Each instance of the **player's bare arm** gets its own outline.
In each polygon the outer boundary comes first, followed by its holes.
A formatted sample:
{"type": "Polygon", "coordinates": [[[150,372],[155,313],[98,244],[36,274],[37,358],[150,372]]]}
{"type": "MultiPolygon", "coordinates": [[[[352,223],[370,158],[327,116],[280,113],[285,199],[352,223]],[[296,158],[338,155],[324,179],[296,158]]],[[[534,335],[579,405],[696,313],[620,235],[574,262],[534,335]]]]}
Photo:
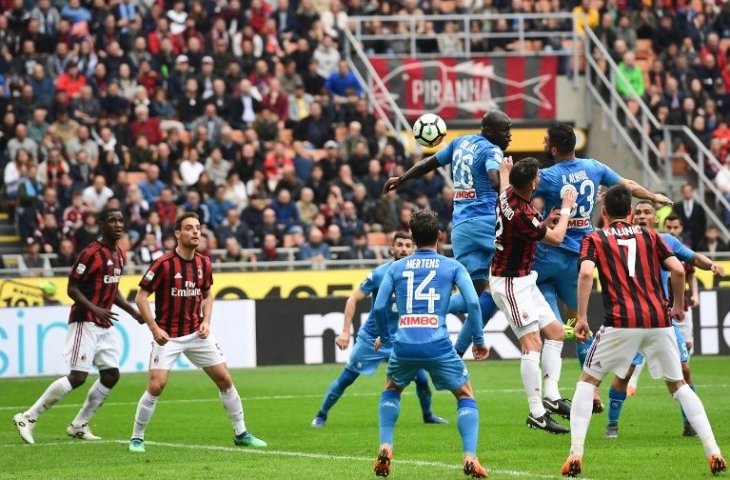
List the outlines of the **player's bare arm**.
{"type": "Polygon", "coordinates": [[[691,273],[686,274],[686,281],[690,287],[690,295],[689,306],[690,308],[698,305],[699,301],[699,295],[698,282],[695,273],[691,271],[691,273]]]}
{"type": "Polygon", "coordinates": [[[581,262],[578,280],[577,302],[576,323],[574,330],[576,339],[582,342],[586,340],[590,334],[590,330],[588,322],[587,313],[588,305],[593,283],[593,272],[595,268],[595,263],[590,260],[584,260],[581,262]]]}
{"type": "Polygon", "coordinates": [[[714,263],[711,259],[704,255],[699,253],[695,253],[693,264],[696,267],[702,270],[710,271],[715,275],[713,276],[721,277],[725,275],[724,268],[720,265],[714,263]]]}
{"type": "Polygon", "coordinates": [[[435,169],[440,165],[435,155],[433,155],[418,162],[401,176],[399,177],[390,177],[383,187],[383,194],[385,194],[396,189],[405,182],[414,178],[418,178],[435,169]]]}
{"type": "Polygon", "coordinates": [[[204,339],[207,338],[210,332],[210,327],[212,312],[213,302],[213,298],[210,294],[210,290],[206,290],[202,292],[203,298],[201,304],[203,315],[203,319],[200,324],[198,329],[198,333],[199,337],[204,339]]]}
{"type": "Polygon", "coordinates": [[[551,245],[558,246],[562,244],[565,234],[566,234],[571,211],[575,202],[577,195],[577,191],[574,189],[567,189],[563,197],[560,212],[559,210],[560,219],[554,228],[548,228],[544,238],[540,241],[551,245]]]}
{"type": "Polygon", "coordinates": [[[151,293],[141,288],[137,292],[135,299],[135,302],[144,322],[150,330],[156,343],[162,346],[168,342],[170,336],[156,324],[149,302],[149,297],[151,293]]]}
{"type": "Polygon", "coordinates": [[[350,331],[352,326],[352,322],[355,312],[357,303],[365,299],[366,296],[359,288],[352,292],[352,294],[347,299],[344,311],[344,315],[343,328],[336,340],[336,345],[342,350],[346,349],[349,345],[351,336],[350,331]]]}
{"type": "MultiPolygon", "coordinates": [[[[500,192],[500,193],[506,190],[509,185],[509,174],[513,166],[513,161],[511,156],[502,159],[498,173],[498,179],[497,186],[494,188],[500,192]]],[[[490,181],[494,187],[494,182],[492,182],[492,178],[490,176],[490,181]]],[[[487,174],[491,174],[494,170],[490,170],[487,174]]]]}
{"type": "Polygon", "coordinates": [[[673,296],[673,305],[671,311],[671,316],[681,322],[684,318],[684,300],[685,278],[685,273],[684,268],[679,260],[674,255],[664,260],[663,265],[670,273],[670,284],[673,296]]]}
{"type": "Polygon", "coordinates": [[[620,183],[629,189],[633,197],[641,199],[648,200],[661,205],[673,205],[673,200],[662,194],[655,194],[642,186],[633,180],[623,178],[620,183]]]}
{"type": "Polygon", "coordinates": [[[68,296],[75,302],[81,305],[97,317],[107,321],[118,321],[118,314],[112,311],[100,307],[91,302],[83,293],[79,287],[77,281],[70,277],[67,292],[68,296]]]}
{"type": "Polygon", "coordinates": [[[133,307],[122,295],[118,290],[117,295],[114,303],[123,310],[125,311],[140,324],[144,324],[145,323],[141,315],[138,310],[133,307]]]}

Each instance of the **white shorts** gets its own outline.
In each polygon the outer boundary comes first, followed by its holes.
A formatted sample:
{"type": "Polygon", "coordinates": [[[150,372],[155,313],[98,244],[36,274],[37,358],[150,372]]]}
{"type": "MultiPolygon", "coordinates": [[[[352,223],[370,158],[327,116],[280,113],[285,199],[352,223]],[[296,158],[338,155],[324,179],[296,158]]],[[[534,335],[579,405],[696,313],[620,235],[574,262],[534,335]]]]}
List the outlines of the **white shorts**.
{"type": "Polygon", "coordinates": [[[689,343],[693,343],[693,311],[690,307],[685,313],[685,317],[683,321],[677,323],[680,330],[684,335],[685,341],[689,343]]]}
{"type": "Polygon", "coordinates": [[[505,315],[515,335],[519,338],[529,333],[540,331],[550,323],[557,320],[551,308],[536,285],[537,274],[534,270],[526,277],[490,277],[489,283],[494,302],[505,315]]]}
{"type": "Polygon", "coordinates": [[[100,370],[119,368],[120,348],[117,336],[112,328],[105,328],[91,322],[73,322],[68,327],[64,351],[64,355],[72,371],[91,372],[93,365],[100,370]]]}
{"type": "Polygon", "coordinates": [[[211,334],[205,339],[199,338],[197,331],[188,335],[181,337],[171,338],[163,347],[153,341],[152,344],[152,350],[150,356],[149,369],[153,369],[170,370],[178,358],[180,354],[184,354],[192,364],[199,368],[204,368],[220,364],[225,362],[225,358],[222,350],[215,337],[211,334]]]}
{"type": "Polygon", "coordinates": [[[596,336],[587,354],[584,366],[584,371],[596,379],[600,380],[606,375],[613,372],[620,378],[626,378],[633,359],[637,351],[643,354],[646,360],[651,376],[656,379],[663,379],[667,381],[678,381],[683,379],[676,336],[672,326],[664,328],[618,328],[602,326],[596,336]]]}

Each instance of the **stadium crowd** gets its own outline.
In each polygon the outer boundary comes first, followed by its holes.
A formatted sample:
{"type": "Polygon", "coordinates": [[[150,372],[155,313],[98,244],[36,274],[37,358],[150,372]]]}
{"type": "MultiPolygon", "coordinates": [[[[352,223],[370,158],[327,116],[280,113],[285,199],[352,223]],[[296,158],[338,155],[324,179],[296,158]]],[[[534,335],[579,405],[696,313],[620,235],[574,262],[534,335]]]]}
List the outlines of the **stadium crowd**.
{"type": "MultiPolygon", "coordinates": [[[[280,247],[297,248],[297,259],[317,261],[333,258],[374,258],[381,253],[368,249],[369,233],[406,230],[412,211],[429,207],[439,213],[444,231],[449,229],[453,193],[440,176],[433,173],[386,197],[379,194],[388,175],[398,175],[418,160],[369,109],[360,84],[344,59],[344,31],[351,15],[489,12],[582,12],[627,72],[634,92],[645,96],[662,120],[685,122],[724,159],[730,148],[730,65],[720,46],[730,35],[730,5],[706,2],[696,11],[680,2],[661,1],[658,8],[637,0],[607,0],[594,10],[592,2],[494,0],[380,1],[251,0],[0,0],[0,165],[3,169],[2,197],[26,245],[26,264],[38,263],[38,252],[57,253],[53,266],[71,266],[75,255],[99,234],[94,213],[108,205],[125,211],[128,231],[122,244],[138,263],[151,263],[175,242],[170,228],[179,209],[197,211],[205,227],[205,241],[199,250],[226,249],[217,262],[284,260],[280,247]],[[653,38],[655,53],[650,71],[634,77],[631,53],[641,38],[653,38]],[[253,257],[241,252],[259,248],[253,257]]],[[[418,32],[434,35],[434,41],[418,42],[419,51],[455,54],[464,49],[455,24],[424,21],[418,32]]],[[[471,23],[472,32],[510,32],[516,25],[502,21],[471,23]]],[[[478,39],[473,52],[512,48],[504,39],[478,39]]],[[[366,32],[377,34],[407,28],[396,22],[370,22],[366,32]]],[[[365,49],[375,54],[398,49],[398,45],[372,41],[365,49]]],[[[721,170],[715,178],[730,198],[730,171],[721,170]]],[[[530,28],[543,31],[565,28],[554,21],[531,23],[530,28]]],[[[692,239],[703,239],[705,224],[688,222],[692,239]]],[[[544,49],[562,49],[549,38],[535,41],[544,49]]]]}

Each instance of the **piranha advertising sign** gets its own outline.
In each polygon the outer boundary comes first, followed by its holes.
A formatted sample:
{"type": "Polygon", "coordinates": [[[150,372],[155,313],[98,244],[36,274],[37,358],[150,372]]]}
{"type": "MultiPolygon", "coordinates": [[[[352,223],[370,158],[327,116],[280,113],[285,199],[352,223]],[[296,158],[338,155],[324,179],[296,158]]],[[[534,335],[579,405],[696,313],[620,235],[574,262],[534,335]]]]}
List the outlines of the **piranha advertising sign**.
{"type": "MultiPolygon", "coordinates": [[[[554,119],[557,113],[555,108],[557,64],[557,57],[509,58],[488,58],[421,60],[415,58],[393,59],[374,56],[369,59],[387,89],[408,118],[413,119],[425,112],[437,113],[446,120],[461,118],[480,118],[488,109],[499,108],[513,119],[554,119]]],[[[373,82],[373,88],[377,97],[381,98],[381,106],[387,111],[389,107],[377,85],[373,82]]]]}

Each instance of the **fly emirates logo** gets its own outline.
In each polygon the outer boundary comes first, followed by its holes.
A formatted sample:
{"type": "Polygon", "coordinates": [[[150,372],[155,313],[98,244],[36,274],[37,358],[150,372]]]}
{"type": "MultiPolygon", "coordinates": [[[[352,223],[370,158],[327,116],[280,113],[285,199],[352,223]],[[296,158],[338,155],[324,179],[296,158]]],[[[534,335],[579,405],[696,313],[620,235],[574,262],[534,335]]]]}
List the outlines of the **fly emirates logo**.
{"type": "Polygon", "coordinates": [[[184,288],[171,287],[171,297],[194,297],[202,295],[201,289],[196,287],[196,282],[186,281],[184,283],[184,288]]]}
{"type": "Polygon", "coordinates": [[[106,284],[110,284],[119,283],[121,278],[121,269],[119,268],[114,268],[114,275],[104,275],[103,278],[103,283],[106,284]]]}
{"type": "Polygon", "coordinates": [[[438,328],[439,324],[438,317],[435,315],[402,315],[399,320],[399,328],[438,328]]]}

